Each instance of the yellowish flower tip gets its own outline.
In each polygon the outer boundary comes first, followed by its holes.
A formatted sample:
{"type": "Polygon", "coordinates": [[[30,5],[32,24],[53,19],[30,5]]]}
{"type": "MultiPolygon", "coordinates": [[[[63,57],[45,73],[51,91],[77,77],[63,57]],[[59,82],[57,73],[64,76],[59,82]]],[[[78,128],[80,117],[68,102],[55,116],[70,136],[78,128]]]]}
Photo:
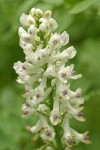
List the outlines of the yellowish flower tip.
{"type": "Polygon", "coordinates": [[[32,132],[31,133],[31,128],[28,124],[26,127],[25,125],[25,129],[29,131],[31,134],[32,132]]]}
{"type": "Polygon", "coordinates": [[[66,143],[68,148],[72,148],[73,146],[74,141],[73,136],[68,136],[66,140],[66,143]]]}
{"type": "Polygon", "coordinates": [[[89,131],[86,131],[83,135],[83,139],[86,144],[92,144],[92,142],[90,140],[88,135],[89,131]]]}
{"type": "Polygon", "coordinates": [[[83,116],[83,112],[81,111],[77,114],[77,118],[78,117],[80,121],[85,122],[86,120],[83,116]]]}

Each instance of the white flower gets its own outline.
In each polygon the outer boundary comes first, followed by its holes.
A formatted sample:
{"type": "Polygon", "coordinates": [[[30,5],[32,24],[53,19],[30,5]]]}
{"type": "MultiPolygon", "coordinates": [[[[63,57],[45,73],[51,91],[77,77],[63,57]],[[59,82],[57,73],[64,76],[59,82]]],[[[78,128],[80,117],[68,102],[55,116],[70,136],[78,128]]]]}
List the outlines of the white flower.
{"type": "Polygon", "coordinates": [[[56,21],[52,18],[51,17],[48,21],[47,25],[50,30],[50,32],[51,32],[55,31],[58,27],[58,25],[56,21]]]}
{"type": "Polygon", "coordinates": [[[31,64],[36,64],[37,63],[37,59],[38,59],[36,54],[34,52],[30,51],[25,51],[26,56],[25,57],[26,61],[33,63],[31,64]]]}
{"type": "Polygon", "coordinates": [[[79,143],[80,141],[87,144],[90,144],[91,142],[89,139],[88,135],[88,131],[82,134],[78,133],[78,132],[71,128],[71,132],[74,136],[76,143],[79,143]]]}
{"type": "Polygon", "coordinates": [[[77,79],[83,76],[81,74],[77,75],[76,76],[74,69],[73,71],[74,65],[73,64],[71,65],[66,67],[62,66],[61,67],[58,73],[58,76],[60,80],[64,83],[67,83],[68,81],[68,79],[77,79]]]}
{"type": "Polygon", "coordinates": [[[39,120],[36,125],[31,127],[29,126],[26,127],[27,129],[28,130],[32,133],[34,134],[40,131],[42,128],[40,120],[39,120]]]}
{"type": "Polygon", "coordinates": [[[43,18],[40,18],[39,21],[41,23],[47,24],[47,19],[43,18]]]}
{"type": "Polygon", "coordinates": [[[47,59],[49,54],[49,52],[47,48],[43,49],[40,49],[37,54],[38,54],[39,58],[42,59],[43,62],[43,59],[47,59]]]}
{"type": "Polygon", "coordinates": [[[66,63],[68,60],[68,59],[72,59],[76,54],[76,51],[74,47],[72,46],[66,49],[62,52],[60,54],[60,52],[52,57],[54,58],[52,59],[59,60],[65,60],[66,63]]]}
{"type": "Polygon", "coordinates": [[[23,96],[23,97],[28,98],[33,96],[34,92],[33,88],[29,86],[26,85],[25,88],[25,92],[23,96]]]}
{"type": "Polygon", "coordinates": [[[46,129],[45,127],[41,135],[41,136],[43,140],[53,141],[53,140],[55,136],[53,128],[50,128],[46,127],[46,129]]]}
{"type": "Polygon", "coordinates": [[[37,34],[37,28],[33,25],[31,25],[28,29],[28,33],[34,36],[38,35],[37,34]]]}
{"type": "Polygon", "coordinates": [[[32,43],[33,39],[33,38],[30,34],[26,33],[23,33],[21,36],[21,40],[27,43],[32,43]]]}
{"type": "Polygon", "coordinates": [[[38,8],[37,9],[33,8],[32,8],[29,13],[31,15],[34,17],[36,17],[40,16],[40,18],[43,14],[43,11],[38,8]]]}
{"type": "Polygon", "coordinates": [[[70,122],[69,124],[70,120],[70,116],[66,114],[64,119],[62,125],[64,132],[64,136],[63,134],[64,141],[66,144],[68,148],[72,148],[73,144],[74,141],[73,136],[71,133],[70,128],[70,122]]]}
{"type": "Polygon", "coordinates": [[[47,20],[44,18],[40,18],[39,23],[40,21],[39,30],[42,31],[46,33],[48,29],[47,28],[47,20]]]}
{"type": "Polygon", "coordinates": [[[51,88],[46,88],[46,78],[44,77],[41,82],[39,86],[34,89],[34,93],[32,97],[32,101],[33,100],[35,104],[39,104],[40,102],[44,101],[46,97],[50,94],[51,90],[51,88]]]}
{"type": "Polygon", "coordinates": [[[49,64],[47,69],[44,74],[45,76],[50,77],[50,76],[53,77],[55,76],[55,66],[53,64],[49,64]]]}
{"type": "Polygon", "coordinates": [[[27,15],[23,13],[20,18],[20,23],[24,26],[30,26],[31,24],[35,24],[35,20],[34,19],[31,15],[27,15]]]}
{"type": "Polygon", "coordinates": [[[27,51],[32,51],[33,45],[31,43],[27,43],[20,39],[20,48],[21,46],[24,50],[25,55],[27,51]]]}
{"type": "Polygon", "coordinates": [[[36,88],[34,92],[34,96],[32,98],[34,102],[38,104],[39,103],[43,101],[44,99],[45,101],[45,99],[49,94],[51,92],[51,88],[45,89],[47,90],[41,89],[43,88],[39,86],[39,87],[36,88]]]}
{"type": "Polygon", "coordinates": [[[52,34],[52,35],[48,43],[48,44],[51,50],[52,49],[57,49],[61,47],[61,42],[60,35],[56,33],[54,34],[52,34]]]}
{"type": "Polygon", "coordinates": [[[47,19],[51,18],[51,14],[53,13],[49,10],[48,10],[44,13],[44,17],[47,19]]]}
{"type": "Polygon", "coordinates": [[[38,111],[45,113],[47,111],[48,111],[49,108],[44,104],[39,104],[38,111]]]}
{"type": "Polygon", "coordinates": [[[58,83],[57,92],[59,95],[60,96],[66,101],[70,99],[72,93],[70,89],[69,88],[69,84],[68,86],[62,83],[58,83]]]}
{"type": "MultiPolygon", "coordinates": [[[[44,38],[47,39],[50,34],[55,30],[56,30],[56,29],[58,26],[57,22],[52,18],[48,18],[48,20],[45,16],[44,18],[40,18],[39,23],[40,21],[39,30],[40,30],[44,32],[45,32],[45,34],[44,38]]],[[[45,14],[44,13],[44,15],[45,15],[45,14]]]]}
{"type": "Polygon", "coordinates": [[[22,34],[27,34],[27,33],[24,29],[23,27],[19,27],[18,32],[19,36],[22,36],[22,34]]]}
{"type": "Polygon", "coordinates": [[[78,106],[84,103],[84,98],[81,97],[81,94],[82,90],[83,89],[79,88],[74,92],[73,91],[73,96],[72,96],[70,101],[72,101],[70,102],[77,106],[78,104],[78,106]]]}
{"type": "Polygon", "coordinates": [[[40,31],[42,31],[46,33],[47,31],[47,27],[46,23],[41,23],[39,26],[40,31]]]}
{"type": "Polygon", "coordinates": [[[13,67],[15,70],[17,74],[23,74],[24,70],[26,73],[26,69],[24,68],[23,67],[23,63],[19,61],[15,63],[14,62],[14,67],[13,67]]]}
{"type": "Polygon", "coordinates": [[[54,129],[50,127],[46,127],[42,129],[44,130],[41,132],[41,138],[44,140],[53,141],[55,136],[54,129]]]}
{"type": "Polygon", "coordinates": [[[31,107],[30,103],[25,103],[27,104],[23,104],[21,108],[21,110],[23,113],[22,117],[25,118],[29,118],[35,111],[36,113],[36,109],[32,107],[31,107]]]}
{"type": "Polygon", "coordinates": [[[30,15],[34,17],[34,16],[36,13],[36,9],[34,8],[32,8],[29,13],[30,15]]]}
{"type": "Polygon", "coordinates": [[[60,123],[61,121],[60,116],[60,112],[57,110],[55,109],[51,111],[50,116],[50,120],[51,122],[54,126],[60,123]]]}
{"type": "Polygon", "coordinates": [[[32,76],[24,74],[22,75],[21,75],[17,78],[17,82],[23,84],[29,85],[32,86],[34,82],[35,82],[40,79],[41,75],[42,74],[36,74],[32,76]]]}
{"type": "Polygon", "coordinates": [[[61,38],[62,46],[65,46],[68,42],[69,44],[69,36],[67,32],[65,30],[60,36],[61,38]]]}
{"type": "Polygon", "coordinates": [[[56,125],[60,123],[61,121],[59,107],[59,96],[57,95],[54,99],[53,109],[50,114],[50,120],[53,125],[56,125]]]}
{"type": "Polygon", "coordinates": [[[19,76],[17,80],[19,83],[23,83],[24,85],[24,83],[29,84],[34,84],[32,83],[36,81],[40,78],[41,74],[41,73],[43,70],[44,69],[40,70],[42,69],[38,69],[38,73],[37,74],[37,70],[33,68],[32,64],[31,64],[27,62],[23,63],[19,61],[20,62],[18,62],[14,64],[14,68],[16,71],[18,75],[19,73],[19,76]],[[34,75],[31,75],[32,74],[34,75]]]}
{"type": "Polygon", "coordinates": [[[43,13],[44,12],[40,9],[38,8],[34,11],[36,11],[36,16],[38,16],[42,17],[43,13]]]}
{"type": "Polygon", "coordinates": [[[77,109],[72,106],[71,105],[67,100],[66,106],[67,110],[68,113],[72,114],[74,118],[80,121],[85,121],[85,119],[83,117],[83,111],[82,113],[83,107],[78,107],[77,109]]]}
{"type": "Polygon", "coordinates": [[[77,99],[80,99],[82,91],[81,87],[80,89],[79,87],[75,92],[74,94],[77,99]]]}
{"type": "Polygon", "coordinates": [[[69,41],[69,34],[65,31],[61,34],[54,32],[58,26],[57,22],[51,17],[52,11],[48,10],[44,12],[38,8],[32,8],[28,15],[24,14],[21,14],[20,21],[23,27],[19,27],[18,33],[20,38],[20,45],[23,49],[25,56],[25,62],[18,62],[14,64],[14,69],[18,75],[17,82],[23,84],[25,88],[25,92],[23,96],[26,100],[25,104],[23,104],[21,108],[22,112],[22,117],[28,118],[32,115],[37,116],[37,124],[31,127],[27,126],[26,128],[32,133],[36,135],[36,141],[40,136],[44,141],[45,145],[41,146],[38,150],[44,150],[42,149],[48,150],[59,149],[55,135],[58,134],[59,136],[59,140],[62,139],[61,144],[62,149],[71,150],[73,143],[77,143],[82,142],[88,144],[90,143],[87,133],[81,134],[71,128],[70,122],[72,118],[76,119],[80,121],[84,121],[82,110],[84,109],[80,105],[84,103],[84,99],[81,96],[81,89],[79,88],[74,91],[71,90],[70,85],[70,79],[76,80],[83,75],[77,75],[74,70],[74,64],[68,66],[66,62],[71,59],[76,55],[76,49],[72,46],[62,51],[61,47],[66,45],[69,41]],[[63,137],[59,129],[62,128],[64,132],[63,133],[63,137]]]}
{"type": "Polygon", "coordinates": [[[68,59],[72,59],[76,54],[76,51],[74,47],[72,46],[66,49],[68,55],[68,59]]]}
{"type": "Polygon", "coordinates": [[[41,135],[40,135],[43,140],[52,141],[53,141],[53,140],[55,137],[55,133],[53,128],[49,126],[45,118],[41,115],[40,114],[40,118],[43,128],[42,132],[41,130],[41,135]]]}

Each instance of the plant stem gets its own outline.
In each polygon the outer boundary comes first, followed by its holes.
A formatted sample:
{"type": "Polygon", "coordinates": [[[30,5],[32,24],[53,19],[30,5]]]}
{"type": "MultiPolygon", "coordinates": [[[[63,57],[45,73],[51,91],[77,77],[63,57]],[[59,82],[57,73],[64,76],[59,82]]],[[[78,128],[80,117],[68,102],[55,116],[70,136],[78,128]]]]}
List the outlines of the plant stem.
{"type": "Polygon", "coordinates": [[[58,126],[56,126],[54,127],[56,135],[55,138],[56,138],[57,150],[63,150],[61,139],[59,132],[60,131],[58,126]]]}

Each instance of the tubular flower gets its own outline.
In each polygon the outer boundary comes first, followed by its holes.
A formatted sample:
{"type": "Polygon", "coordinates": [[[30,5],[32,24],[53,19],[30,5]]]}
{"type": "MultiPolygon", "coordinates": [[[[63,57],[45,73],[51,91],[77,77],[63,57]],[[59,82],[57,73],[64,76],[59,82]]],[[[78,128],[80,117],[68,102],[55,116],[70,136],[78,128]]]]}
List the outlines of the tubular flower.
{"type": "Polygon", "coordinates": [[[54,32],[58,26],[57,22],[52,18],[52,11],[48,10],[44,12],[39,9],[32,8],[28,15],[22,14],[20,18],[21,28],[20,26],[18,32],[20,39],[20,45],[22,48],[25,55],[25,62],[21,62],[19,61],[14,64],[14,69],[18,75],[17,82],[24,85],[25,89],[23,96],[26,100],[25,104],[23,104],[21,108],[22,112],[22,117],[27,118],[33,116],[37,116],[37,124],[31,127],[29,126],[25,127],[32,133],[40,138],[45,142],[43,146],[35,149],[48,150],[59,149],[59,140],[62,139],[60,143],[60,149],[62,150],[66,149],[67,150],[71,150],[74,144],[81,142],[88,144],[90,143],[87,133],[88,132],[81,134],[74,130],[70,125],[70,119],[76,119],[79,121],[84,121],[82,110],[83,110],[82,104],[84,103],[84,99],[81,96],[81,89],[79,88],[74,91],[71,90],[70,85],[70,80],[75,80],[81,77],[83,75],[77,75],[74,69],[74,63],[66,67],[66,62],[71,59],[76,55],[76,49],[72,46],[61,51],[61,47],[65,46],[69,41],[69,35],[65,30],[62,34],[54,32]],[[62,130],[63,135],[62,135],[60,130],[62,130]]]}

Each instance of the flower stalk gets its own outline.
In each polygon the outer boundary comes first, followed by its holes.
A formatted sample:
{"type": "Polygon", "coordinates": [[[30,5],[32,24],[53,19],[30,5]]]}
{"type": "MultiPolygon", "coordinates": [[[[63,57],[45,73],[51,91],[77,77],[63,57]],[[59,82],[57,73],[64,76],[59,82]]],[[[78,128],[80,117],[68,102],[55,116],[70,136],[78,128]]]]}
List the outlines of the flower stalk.
{"type": "Polygon", "coordinates": [[[70,125],[70,120],[74,118],[80,121],[84,121],[82,110],[84,108],[81,106],[84,102],[84,100],[81,96],[81,90],[79,87],[76,91],[72,91],[70,87],[70,80],[75,80],[83,76],[81,74],[77,75],[74,69],[74,65],[72,64],[66,67],[66,62],[71,59],[76,55],[76,49],[72,46],[61,51],[61,47],[65,46],[69,41],[69,34],[65,31],[61,34],[54,32],[58,26],[57,22],[52,18],[52,11],[48,10],[44,12],[39,9],[32,8],[27,16],[25,13],[21,15],[20,19],[21,25],[24,27],[19,27],[18,33],[20,38],[20,45],[22,48],[25,55],[25,62],[18,62],[14,64],[14,69],[18,75],[17,82],[24,85],[25,89],[25,93],[22,95],[26,98],[26,103],[22,105],[21,109],[23,113],[21,117],[28,118],[32,116],[37,116],[38,120],[36,124],[32,127],[28,126],[26,127],[30,132],[34,134],[34,135],[38,133],[39,137],[44,141],[44,145],[37,149],[40,150],[55,150],[59,149],[64,150],[71,150],[75,143],[83,142],[84,143],[89,144],[90,142],[86,131],[86,133],[81,134],[74,130],[70,125]]]}

